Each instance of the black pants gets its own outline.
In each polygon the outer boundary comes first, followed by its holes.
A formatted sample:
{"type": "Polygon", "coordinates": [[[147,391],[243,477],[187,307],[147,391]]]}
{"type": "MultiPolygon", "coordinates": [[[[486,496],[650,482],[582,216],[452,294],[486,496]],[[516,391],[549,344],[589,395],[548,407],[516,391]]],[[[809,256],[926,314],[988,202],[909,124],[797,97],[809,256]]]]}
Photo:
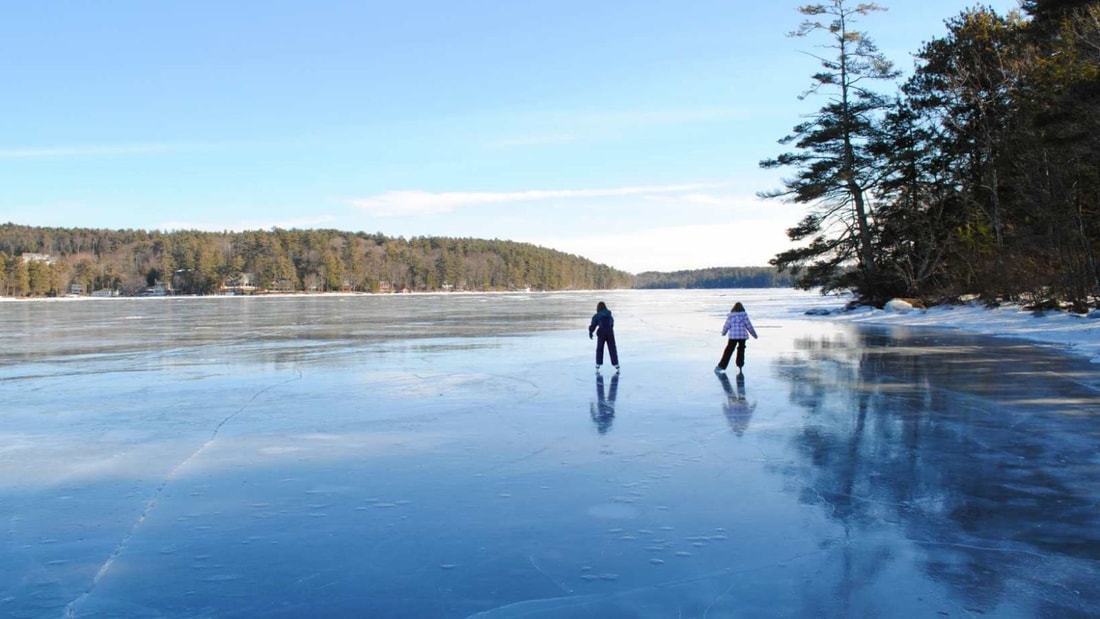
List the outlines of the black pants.
{"type": "Polygon", "coordinates": [[[729,339],[727,345],[724,350],[720,361],[717,366],[723,370],[728,367],[730,359],[733,354],[735,347],[737,352],[735,361],[736,365],[740,370],[744,365],[744,359],[746,344],[746,339],[729,339]]]}
{"type": "Polygon", "coordinates": [[[618,366],[617,348],[613,331],[609,333],[597,332],[596,355],[596,364],[602,366],[604,354],[604,347],[606,344],[610,357],[610,361],[613,366],[618,366]]]}

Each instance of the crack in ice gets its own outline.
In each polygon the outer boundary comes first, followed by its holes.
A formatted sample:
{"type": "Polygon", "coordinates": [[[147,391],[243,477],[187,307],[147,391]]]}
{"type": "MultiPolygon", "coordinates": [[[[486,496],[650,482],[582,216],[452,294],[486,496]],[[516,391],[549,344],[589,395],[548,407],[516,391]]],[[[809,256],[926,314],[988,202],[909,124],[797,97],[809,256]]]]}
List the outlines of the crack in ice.
{"type": "Polygon", "coordinates": [[[240,407],[215,425],[209,438],[170,471],[156,488],[151,496],[146,502],[140,514],[130,529],[117,545],[115,549],[98,570],[87,588],[67,605],[65,615],[67,619],[73,619],[76,615],[77,607],[93,593],[102,579],[109,571],[113,564],[125,551],[129,543],[144,523],[156,505],[157,501],[169,483],[178,473],[216,440],[220,431],[225,425],[251,406],[255,400],[265,393],[273,389],[302,379],[301,370],[295,369],[296,377],[266,387],[256,392],[240,407]]]}

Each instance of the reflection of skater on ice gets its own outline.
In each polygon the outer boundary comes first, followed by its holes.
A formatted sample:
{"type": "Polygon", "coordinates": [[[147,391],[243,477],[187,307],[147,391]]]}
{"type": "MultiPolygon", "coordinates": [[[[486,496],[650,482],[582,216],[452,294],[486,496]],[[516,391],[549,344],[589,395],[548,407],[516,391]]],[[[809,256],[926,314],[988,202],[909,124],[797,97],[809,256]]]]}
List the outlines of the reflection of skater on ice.
{"type": "Polygon", "coordinates": [[[597,373],[596,382],[597,402],[590,404],[590,414],[599,434],[605,434],[610,430],[614,419],[615,411],[615,403],[619,377],[617,373],[610,378],[610,390],[605,397],[604,380],[602,375],[597,373]]]}
{"type": "Polygon", "coordinates": [[[721,331],[722,335],[728,335],[728,341],[720,360],[715,369],[715,373],[725,373],[731,357],[736,348],[736,357],[735,362],[740,376],[744,365],[746,342],[750,334],[755,340],[758,336],[741,302],[736,302],[728,315],[721,331]]]}
{"type": "Polygon", "coordinates": [[[718,375],[726,395],[726,401],[723,407],[724,413],[731,428],[737,436],[742,436],[747,429],[756,406],[756,402],[749,402],[746,397],[744,376],[739,374],[736,378],[736,393],[734,390],[727,375],[722,373],[718,375]]]}
{"type": "Polygon", "coordinates": [[[597,340],[596,349],[596,369],[599,370],[603,362],[604,350],[606,344],[611,363],[617,371],[620,370],[614,333],[614,320],[612,314],[603,301],[597,303],[597,311],[592,317],[588,331],[591,340],[595,331],[597,340]]]}

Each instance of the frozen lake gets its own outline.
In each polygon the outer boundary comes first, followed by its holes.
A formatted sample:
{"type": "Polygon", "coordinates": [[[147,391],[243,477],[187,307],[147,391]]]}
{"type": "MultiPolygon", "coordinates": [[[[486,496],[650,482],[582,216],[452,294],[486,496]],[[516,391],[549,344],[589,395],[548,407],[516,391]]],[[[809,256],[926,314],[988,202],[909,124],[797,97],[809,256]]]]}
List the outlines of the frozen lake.
{"type": "Polygon", "coordinates": [[[860,326],[804,317],[803,309],[829,301],[789,290],[468,295],[125,299],[0,303],[0,617],[1083,617],[1100,615],[1100,377],[1097,366],[1051,347],[942,330],[860,326]],[[761,337],[749,342],[744,382],[711,373],[725,341],[718,333],[727,310],[737,299],[745,303],[761,337]],[[623,371],[596,373],[586,327],[599,299],[613,310],[623,371]]]}

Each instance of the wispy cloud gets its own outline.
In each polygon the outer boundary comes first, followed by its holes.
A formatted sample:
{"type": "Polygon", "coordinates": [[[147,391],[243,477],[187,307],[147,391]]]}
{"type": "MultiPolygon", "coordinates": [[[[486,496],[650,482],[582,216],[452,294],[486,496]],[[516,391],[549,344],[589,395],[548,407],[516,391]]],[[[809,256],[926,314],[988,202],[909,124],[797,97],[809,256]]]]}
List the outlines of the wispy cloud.
{"type": "Polygon", "coordinates": [[[624,187],[604,189],[558,190],[530,190],[515,192],[429,192],[417,190],[391,191],[365,198],[347,200],[351,205],[375,216],[403,216],[446,213],[461,208],[479,205],[526,202],[556,199],[577,199],[634,196],[651,196],[687,192],[696,192],[702,189],[720,187],[725,184],[692,184],[624,187]]]}
{"type": "Polygon", "coordinates": [[[178,143],[149,143],[146,144],[86,145],[79,145],[15,148],[0,148],[0,159],[32,159],[55,158],[101,157],[110,157],[147,154],[158,154],[203,148],[203,145],[178,143]]]}

